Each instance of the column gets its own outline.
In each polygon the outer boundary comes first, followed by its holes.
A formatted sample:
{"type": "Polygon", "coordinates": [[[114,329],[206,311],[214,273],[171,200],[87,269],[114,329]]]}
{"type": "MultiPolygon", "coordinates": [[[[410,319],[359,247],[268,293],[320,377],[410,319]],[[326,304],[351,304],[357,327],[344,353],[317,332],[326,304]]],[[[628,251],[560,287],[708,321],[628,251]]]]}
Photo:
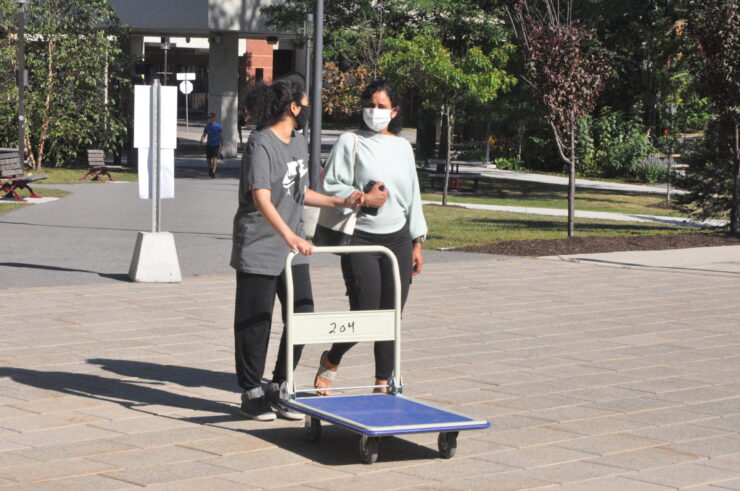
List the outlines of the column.
{"type": "MultiPolygon", "coordinates": [[[[134,109],[133,86],[130,95],[127,102],[126,110],[129,129],[125,148],[127,161],[127,165],[135,168],[138,164],[138,150],[133,148],[133,121],[134,109]]],[[[144,54],[144,36],[136,35],[132,35],[129,39],[129,54],[138,62],[143,60],[144,54]]],[[[132,80],[136,77],[135,68],[132,64],[130,75],[132,80]]],[[[116,156],[116,164],[119,164],[120,156],[116,156]]],[[[141,83],[140,79],[135,82],[141,83]]]]}
{"type": "Polygon", "coordinates": [[[233,157],[237,156],[238,128],[238,48],[239,35],[235,33],[212,33],[209,37],[209,75],[208,112],[215,113],[217,120],[223,127],[224,157],[233,157]]]}

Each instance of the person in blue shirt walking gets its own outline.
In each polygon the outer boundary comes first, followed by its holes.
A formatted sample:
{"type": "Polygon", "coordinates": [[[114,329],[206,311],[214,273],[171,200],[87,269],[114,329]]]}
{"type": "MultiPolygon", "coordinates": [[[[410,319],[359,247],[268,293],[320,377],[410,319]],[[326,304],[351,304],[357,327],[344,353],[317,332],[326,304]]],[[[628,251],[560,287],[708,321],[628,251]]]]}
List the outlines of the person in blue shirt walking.
{"type": "Polygon", "coordinates": [[[207,136],[206,149],[206,157],[209,168],[209,175],[213,180],[216,175],[216,170],[218,163],[219,156],[223,150],[223,146],[221,137],[222,127],[217,121],[215,113],[209,113],[209,120],[204,129],[200,142],[203,143],[207,136]]]}

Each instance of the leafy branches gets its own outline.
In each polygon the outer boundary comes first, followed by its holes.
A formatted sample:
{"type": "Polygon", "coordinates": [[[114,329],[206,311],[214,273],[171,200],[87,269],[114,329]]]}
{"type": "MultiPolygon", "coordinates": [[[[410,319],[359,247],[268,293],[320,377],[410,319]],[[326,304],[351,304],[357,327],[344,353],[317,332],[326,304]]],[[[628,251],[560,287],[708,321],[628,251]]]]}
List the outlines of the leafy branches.
{"type": "Polygon", "coordinates": [[[445,136],[447,152],[443,204],[447,204],[447,196],[450,166],[450,143],[455,116],[463,102],[470,101],[481,104],[492,101],[502,92],[509,90],[517,81],[502,68],[508,59],[512,46],[507,44],[500,49],[487,54],[477,47],[470,48],[461,56],[456,56],[436,38],[420,35],[410,40],[402,39],[395,39],[382,61],[383,72],[398,85],[408,90],[414,90],[421,96],[427,107],[440,111],[443,116],[447,118],[448,130],[445,136]]]}
{"type": "Polygon", "coordinates": [[[568,235],[574,236],[574,214],[576,154],[576,131],[579,120],[594,109],[597,97],[604,87],[610,71],[610,64],[607,54],[596,38],[595,32],[573,19],[572,0],[563,1],[549,0],[510,0],[507,7],[516,35],[516,39],[524,59],[524,73],[522,78],[531,86],[544,109],[546,119],[551,127],[558,152],[561,158],[569,167],[570,176],[568,235]]]}
{"type": "MultiPolygon", "coordinates": [[[[113,11],[105,0],[50,0],[29,3],[27,14],[27,37],[26,52],[29,81],[27,96],[26,146],[29,150],[28,158],[31,165],[38,170],[49,157],[58,165],[71,162],[87,147],[93,146],[112,150],[118,146],[127,130],[120,109],[120,97],[127,86],[127,59],[119,45],[127,32],[119,27],[113,11]]],[[[0,17],[9,18],[15,6],[8,0],[0,3],[0,17]]],[[[2,93],[0,99],[17,112],[12,93],[2,93]]]]}
{"type": "MultiPolygon", "coordinates": [[[[726,143],[720,137],[717,142],[721,146],[727,145],[731,149],[732,161],[731,181],[730,224],[732,233],[738,233],[740,218],[740,9],[737,0],[686,0],[687,12],[686,31],[698,55],[694,57],[695,71],[699,76],[704,91],[720,111],[722,120],[728,121],[733,130],[725,131],[726,143]]],[[[707,161],[707,165],[721,165],[722,158],[714,161],[707,161]]],[[[723,175],[722,171],[717,171],[717,175],[723,175]]],[[[723,132],[718,132],[716,136],[721,136],[723,132]]]]}

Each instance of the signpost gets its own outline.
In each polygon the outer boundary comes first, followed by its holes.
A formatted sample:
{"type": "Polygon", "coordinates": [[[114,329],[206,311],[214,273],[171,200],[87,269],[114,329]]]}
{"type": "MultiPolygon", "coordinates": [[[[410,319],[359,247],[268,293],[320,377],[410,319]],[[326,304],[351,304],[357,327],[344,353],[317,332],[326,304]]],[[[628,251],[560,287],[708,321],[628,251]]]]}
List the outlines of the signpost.
{"type": "Polygon", "coordinates": [[[189,95],[193,90],[193,85],[191,80],[195,80],[195,73],[177,73],[176,76],[178,81],[182,81],[179,85],[180,90],[185,96],[185,106],[186,126],[186,130],[189,131],[189,105],[188,103],[189,95]]]}
{"type": "Polygon", "coordinates": [[[161,231],[161,199],[174,198],[174,150],[176,146],[177,118],[177,92],[175,87],[162,87],[157,78],[151,86],[135,85],[134,110],[134,146],[139,152],[139,191],[140,199],[152,199],[152,232],[139,232],[129,272],[130,280],[137,282],[181,282],[181,276],[173,234],[161,231]]]}

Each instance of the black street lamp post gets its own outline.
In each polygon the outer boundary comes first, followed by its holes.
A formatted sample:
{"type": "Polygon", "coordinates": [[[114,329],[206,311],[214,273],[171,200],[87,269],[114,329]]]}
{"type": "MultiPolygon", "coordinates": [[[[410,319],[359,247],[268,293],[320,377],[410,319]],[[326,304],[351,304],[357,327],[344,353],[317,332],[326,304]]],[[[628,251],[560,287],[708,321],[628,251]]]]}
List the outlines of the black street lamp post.
{"type": "Polygon", "coordinates": [[[17,53],[17,66],[18,102],[18,133],[19,145],[18,149],[21,166],[25,161],[25,121],[26,117],[25,104],[25,88],[27,84],[27,78],[25,66],[25,6],[29,0],[14,0],[18,5],[19,9],[17,53]]]}
{"type": "MultiPolygon", "coordinates": [[[[313,14],[307,12],[304,24],[304,36],[305,58],[304,74],[306,94],[310,94],[310,75],[311,55],[313,38],[311,33],[313,28],[313,14]]],[[[309,126],[308,124],[304,130],[304,135],[309,136],[309,126]]]]}
{"type": "Polygon", "coordinates": [[[160,46],[164,53],[164,64],[163,77],[163,81],[162,85],[165,86],[167,85],[168,71],[168,52],[171,47],[170,42],[170,38],[167,36],[162,36],[160,46]]]}
{"type": "Polygon", "coordinates": [[[324,4],[323,0],[316,0],[314,7],[314,21],[313,60],[314,64],[313,68],[311,90],[311,104],[312,108],[311,123],[310,156],[310,164],[309,168],[310,186],[311,190],[318,190],[320,185],[319,179],[320,175],[321,155],[322,113],[323,34],[324,12],[324,4]]]}

